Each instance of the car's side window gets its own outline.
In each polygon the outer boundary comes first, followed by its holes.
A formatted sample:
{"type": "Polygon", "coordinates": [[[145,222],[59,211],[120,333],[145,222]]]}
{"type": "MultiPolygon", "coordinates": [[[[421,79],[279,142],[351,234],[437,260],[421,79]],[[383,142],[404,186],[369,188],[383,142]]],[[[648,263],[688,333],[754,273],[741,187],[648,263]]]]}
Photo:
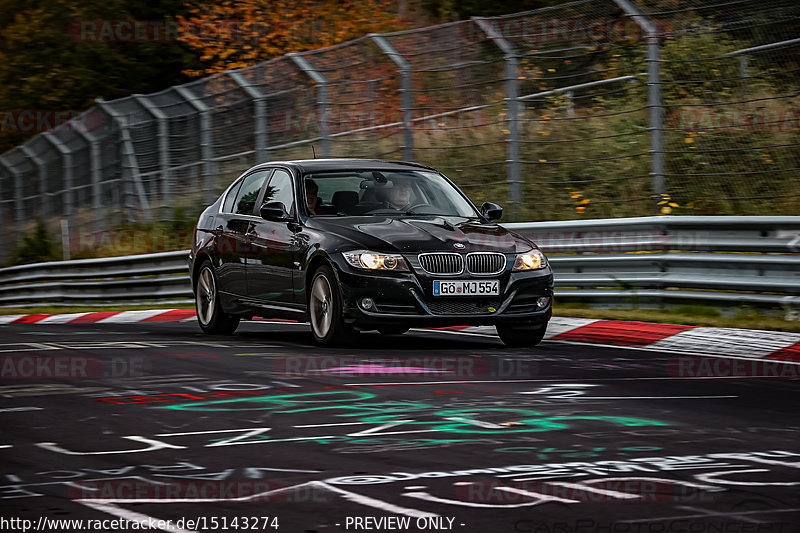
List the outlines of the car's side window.
{"type": "Polygon", "coordinates": [[[243,180],[238,180],[228,191],[223,203],[222,210],[220,210],[224,213],[229,213],[233,211],[234,202],[238,191],[240,188],[243,180]]]}
{"type": "Polygon", "coordinates": [[[257,198],[266,178],[270,175],[268,170],[262,170],[249,175],[245,177],[239,190],[235,197],[234,206],[234,212],[238,214],[253,215],[257,198]]]}
{"type": "Polygon", "coordinates": [[[285,170],[281,169],[277,169],[274,173],[268,185],[264,195],[263,203],[274,202],[279,202],[283,203],[288,213],[292,214],[294,206],[294,193],[291,175],[285,170]]]}

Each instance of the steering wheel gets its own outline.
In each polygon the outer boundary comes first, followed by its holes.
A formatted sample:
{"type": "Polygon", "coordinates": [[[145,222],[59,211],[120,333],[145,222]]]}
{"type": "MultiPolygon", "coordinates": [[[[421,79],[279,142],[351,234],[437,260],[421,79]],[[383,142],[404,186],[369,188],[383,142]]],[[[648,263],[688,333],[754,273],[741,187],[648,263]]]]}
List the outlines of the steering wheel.
{"type": "Polygon", "coordinates": [[[422,202],[408,207],[409,208],[404,208],[403,211],[410,212],[414,211],[419,208],[425,207],[429,207],[433,209],[436,209],[432,205],[426,202],[422,202]]]}

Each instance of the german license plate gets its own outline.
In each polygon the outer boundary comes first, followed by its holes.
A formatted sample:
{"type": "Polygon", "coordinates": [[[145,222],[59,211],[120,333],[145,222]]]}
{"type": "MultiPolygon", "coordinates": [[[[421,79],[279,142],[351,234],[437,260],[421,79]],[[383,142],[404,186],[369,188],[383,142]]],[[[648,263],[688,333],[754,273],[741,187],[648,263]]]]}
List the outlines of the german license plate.
{"type": "Polygon", "coordinates": [[[433,280],[433,296],[495,296],[499,295],[499,280],[433,280]]]}

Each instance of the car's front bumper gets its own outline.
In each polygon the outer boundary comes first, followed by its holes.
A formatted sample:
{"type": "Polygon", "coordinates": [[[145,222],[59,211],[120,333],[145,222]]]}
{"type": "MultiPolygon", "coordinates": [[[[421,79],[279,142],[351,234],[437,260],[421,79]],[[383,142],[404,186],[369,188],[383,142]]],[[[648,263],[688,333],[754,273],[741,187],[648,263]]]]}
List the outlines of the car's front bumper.
{"type": "MultiPolygon", "coordinates": [[[[342,262],[337,264],[337,274],[344,301],[344,319],[346,323],[365,329],[391,326],[414,327],[442,327],[452,325],[495,325],[499,323],[515,323],[533,326],[547,322],[552,315],[553,275],[549,266],[535,271],[517,272],[504,272],[492,278],[500,280],[500,294],[496,296],[480,297],[454,296],[432,296],[433,279],[453,279],[415,272],[371,272],[358,270],[342,262]],[[365,309],[361,302],[365,298],[371,299],[375,304],[369,309],[365,309]],[[539,297],[548,297],[548,303],[542,307],[536,305],[539,297]]],[[[487,278],[464,275],[456,279],[484,280],[487,278]]]]}

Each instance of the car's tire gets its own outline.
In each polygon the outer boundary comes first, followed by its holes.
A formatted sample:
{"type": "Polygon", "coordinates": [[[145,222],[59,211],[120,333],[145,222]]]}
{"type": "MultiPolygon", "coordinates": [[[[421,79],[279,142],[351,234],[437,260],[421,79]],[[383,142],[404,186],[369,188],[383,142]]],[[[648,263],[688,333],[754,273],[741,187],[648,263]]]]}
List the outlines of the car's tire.
{"type": "Polygon", "coordinates": [[[500,338],[507,347],[531,347],[540,343],[544,337],[547,327],[547,321],[544,324],[536,326],[527,326],[515,324],[497,324],[496,328],[500,338]]]}
{"type": "Polygon", "coordinates": [[[308,312],[311,325],[313,341],[317,344],[327,346],[339,344],[353,339],[356,334],[352,327],[343,323],[343,300],[333,271],[328,265],[322,265],[312,275],[308,290],[308,312]]]}
{"type": "Polygon", "coordinates": [[[379,333],[383,335],[401,335],[407,332],[411,328],[400,326],[387,326],[378,328],[379,333]]]}
{"type": "Polygon", "coordinates": [[[203,332],[209,334],[230,335],[238,328],[240,317],[231,315],[224,312],[220,303],[220,298],[217,288],[217,279],[210,260],[204,260],[200,268],[195,286],[195,300],[198,323],[203,332]]]}

